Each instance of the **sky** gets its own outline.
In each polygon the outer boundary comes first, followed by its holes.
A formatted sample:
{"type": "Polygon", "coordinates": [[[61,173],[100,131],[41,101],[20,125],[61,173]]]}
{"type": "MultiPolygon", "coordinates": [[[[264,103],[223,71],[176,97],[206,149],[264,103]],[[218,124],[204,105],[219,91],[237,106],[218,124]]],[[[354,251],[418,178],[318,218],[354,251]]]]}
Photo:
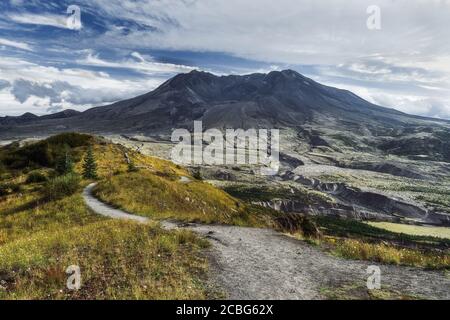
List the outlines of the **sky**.
{"type": "Polygon", "coordinates": [[[450,0],[179,0],[0,0],[0,116],[21,114],[28,112],[40,115],[71,109],[82,110],[128,98],[151,91],[173,75],[197,69],[220,75],[232,74],[265,73],[274,70],[293,69],[321,83],[350,90],[373,103],[418,115],[450,119],[450,0]]]}

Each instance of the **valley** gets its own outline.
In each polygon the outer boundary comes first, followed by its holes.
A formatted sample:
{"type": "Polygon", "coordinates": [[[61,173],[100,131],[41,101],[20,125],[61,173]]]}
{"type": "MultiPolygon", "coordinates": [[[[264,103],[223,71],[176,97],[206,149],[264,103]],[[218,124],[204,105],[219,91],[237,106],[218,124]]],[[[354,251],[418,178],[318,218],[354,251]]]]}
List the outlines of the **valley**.
{"type": "MultiPolygon", "coordinates": [[[[174,77],[152,92],[132,99],[79,112],[66,112],[43,117],[27,115],[0,119],[0,298],[105,299],[412,299],[449,299],[450,241],[447,236],[450,225],[450,125],[449,121],[413,116],[371,104],[350,92],[322,85],[291,70],[243,76],[219,76],[196,71],[174,77]],[[192,131],[194,121],[202,121],[205,129],[278,129],[280,134],[279,171],[274,175],[260,175],[264,164],[184,165],[172,162],[171,152],[175,144],[170,140],[173,130],[181,128],[192,131]],[[73,264],[81,266],[85,283],[78,292],[65,289],[65,269],[73,264]],[[368,290],[365,285],[369,265],[381,266],[384,284],[381,290],[368,290]]],[[[241,155],[256,151],[247,147],[235,150],[241,155]]]]}

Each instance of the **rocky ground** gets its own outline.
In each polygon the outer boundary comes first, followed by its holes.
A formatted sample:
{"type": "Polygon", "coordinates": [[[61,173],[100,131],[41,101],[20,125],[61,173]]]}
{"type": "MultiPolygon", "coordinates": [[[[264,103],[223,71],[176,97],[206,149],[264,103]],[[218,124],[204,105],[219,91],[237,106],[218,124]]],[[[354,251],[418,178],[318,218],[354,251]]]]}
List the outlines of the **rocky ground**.
{"type": "MultiPolygon", "coordinates": [[[[367,278],[367,267],[373,263],[341,259],[323,252],[311,245],[268,229],[247,228],[228,226],[189,224],[180,224],[173,222],[162,222],[164,228],[188,228],[209,239],[213,245],[209,253],[212,267],[211,272],[212,285],[219,287],[229,299],[311,299],[342,298],[365,298],[372,297],[366,286],[367,278]]],[[[391,297],[439,299],[450,299],[450,279],[443,271],[426,271],[421,269],[386,265],[379,265],[381,272],[381,292],[391,297]]],[[[83,195],[88,206],[97,213],[115,218],[137,220],[145,223],[146,220],[108,206],[95,199],[91,193],[92,185],[85,190],[83,195]]]]}

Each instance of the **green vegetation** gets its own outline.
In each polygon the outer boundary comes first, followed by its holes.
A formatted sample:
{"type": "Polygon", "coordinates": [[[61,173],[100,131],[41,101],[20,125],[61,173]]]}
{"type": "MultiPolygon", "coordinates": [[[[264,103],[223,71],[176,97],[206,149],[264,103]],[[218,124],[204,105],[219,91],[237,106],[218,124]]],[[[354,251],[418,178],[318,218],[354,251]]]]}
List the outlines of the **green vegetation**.
{"type": "Polygon", "coordinates": [[[266,211],[246,205],[220,190],[205,182],[193,179],[188,183],[181,182],[179,177],[142,169],[139,173],[131,173],[115,175],[109,179],[100,181],[94,192],[98,198],[108,203],[133,213],[158,219],[165,219],[169,218],[184,221],[195,221],[207,223],[220,223],[247,226],[264,226],[271,220],[266,211]]]}
{"type": "Polygon", "coordinates": [[[329,239],[325,242],[332,246],[332,252],[337,255],[346,258],[352,259],[367,260],[389,264],[404,265],[419,267],[423,267],[431,269],[441,269],[445,268],[450,269],[450,255],[443,253],[404,248],[398,247],[391,244],[379,243],[369,243],[361,240],[353,239],[329,239]]]}
{"type": "Polygon", "coordinates": [[[139,170],[136,166],[133,161],[130,160],[128,163],[128,172],[138,172],[139,170]]]}
{"type": "Polygon", "coordinates": [[[361,222],[355,220],[326,217],[316,217],[315,220],[325,234],[336,237],[355,238],[371,241],[389,241],[398,243],[404,245],[411,244],[426,246],[446,247],[450,246],[450,239],[443,239],[430,236],[411,235],[407,234],[394,232],[380,228],[361,222]]]}
{"type": "MultiPolygon", "coordinates": [[[[210,294],[203,284],[208,266],[202,251],[209,243],[188,231],[165,231],[155,223],[145,225],[129,222],[111,220],[91,213],[85,205],[80,191],[88,182],[80,178],[82,167],[81,157],[91,145],[93,156],[102,159],[98,168],[98,178],[105,179],[111,176],[111,167],[120,173],[126,172],[126,163],[122,155],[121,148],[84,135],[64,134],[36,143],[49,149],[49,154],[60,155],[68,144],[70,154],[74,156],[74,172],[58,176],[51,163],[46,169],[34,161],[23,158],[22,166],[10,163],[1,174],[0,219],[0,299],[206,299],[210,294]],[[77,292],[66,288],[67,277],[66,270],[69,265],[80,265],[82,286],[77,292]],[[41,177],[50,177],[48,182],[41,177]]],[[[4,159],[12,159],[25,150],[35,150],[33,145],[22,147],[12,145],[0,149],[0,156],[4,159]]],[[[163,172],[165,165],[160,159],[152,163],[163,172]]]]}
{"type": "Polygon", "coordinates": [[[80,178],[78,174],[74,173],[70,173],[65,175],[53,178],[47,182],[43,190],[43,195],[46,200],[55,200],[60,199],[73,194],[80,190],[80,178]]]}
{"type": "Polygon", "coordinates": [[[0,298],[7,299],[179,299],[206,299],[206,292],[200,281],[207,267],[206,262],[198,253],[206,244],[188,232],[166,232],[156,226],[117,221],[100,221],[90,223],[85,226],[58,230],[51,233],[41,232],[0,246],[0,267],[2,279],[5,283],[6,290],[0,291],[0,298]],[[81,270],[82,289],[76,291],[68,290],[65,285],[68,275],[64,272],[69,265],[78,265],[81,270]]]}
{"type": "MultiPolygon", "coordinates": [[[[253,201],[264,201],[276,198],[297,200],[312,205],[332,201],[328,196],[303,188],[233,185],[223,191],[200,179],[186,170],[167,161],[142,155],[92,136],[70,133],[22,146],[15,142],[0,149],[0,226],[0,299],[203,299],[211,297],[211,291],[204,286],[208,264],[202,252],[209,243],[188,231],[164,231],[156,222],[147,224],[111,220],[94,214],[86,207],[80,192],[94,177],[100,179],[95,193],[102,200],[130,212],[158,219],[172,218],[177,220],[250,226],[273,227],[281,231],[297,235],[333,254],[352,259],[364,259],[387,263],[449,269],[448,249],[450,240],[424,235],[401,234],[355,221],[318,217],[313,219],[297,215],[284,215],[269,209],[252,205],[253,201]],[[66,289],[66,268],[71,265],[81,266],[82,286],[77,292],[66,289]],[[132,171],[125,155],[130,159],[132,171]]],[[[380,292],[380,298],[392,293],[380,292]]]]}
{"type": "Polygon", "coordinates": [[[66,134],[57,135],[41,141],[23,146],[21,146],[17,143],[13,143],[0,149],[0,159],[9,169],[20,169],[38,167],[54,167],[56,163],[56,160],[64,150],[64,146],[66,145],[70,148],[77,148],[86,146],[92,144],[94,140],[92,136],[83,134],[73,133],[64,133],[66,134]]]}
{"type": "MultiPolygon", "coordinates": [[[[450,269],[450,255],[446,249],[450,246],[450,240],[427,236],[417,236],[394,232],[372,226],[368,224],[352,220],[326,217],[316,217],[313,221],[318,227],[322,234],[322,237],[313,239],[315,244],[319,245],[325,250],[342,257],[352,259],[366,260],[390,264],[404,265],[428,268],[431,269],[450,269]]],[[[293,233],[297,238],[309,240],[309,236],[305,238],[303,232],[293,233]]]]}
{"type": "Polygon", "coordinates": [[[384,222],[369,222],[369,225],[379,228],[394,232],[418,236],[429,236],[433,237],[450,239],[450,228],[442,227],[418,226],[384,222]]]}
{"type": "Polygon", "coordinates": [[[55,171],[60,175],[64,175],[72,173],[73,171],[74,166],[72,158],[70,154],[70,152],[69,148],[66,144],[62,153],[56,160],[55,171]]]}
{"type": "Polygon", "coordinates": [[[84,160],[83,167],[83,177],[86,179],[97,179],[97,166],[92,149],[93,148],[89,147],[84,160]]]}
{"type": "Polygon", "coordinates": [[[29,173],[26,180],[26,183],[30,184],[31,183],[37,183],[44,182],[48,181],[48,177],[43,173],[39,171],[36,170],[29,173]]]}

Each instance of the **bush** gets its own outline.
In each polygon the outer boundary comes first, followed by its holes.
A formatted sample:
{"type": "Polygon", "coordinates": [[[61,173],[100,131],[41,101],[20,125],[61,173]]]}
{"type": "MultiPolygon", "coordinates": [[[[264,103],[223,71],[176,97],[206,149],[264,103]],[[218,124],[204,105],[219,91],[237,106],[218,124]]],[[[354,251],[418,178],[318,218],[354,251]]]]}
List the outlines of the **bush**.
{"type": "Polygon", "coordinates": [[[74,148],[91,145],[94,141],[94,137],[86,134],[70,133],[63,133],[44,140],[29,144],[21,147],[17,144],[11,145],[6,149],[2,149],[6,152],[3,158],[4,164],[9,167],[15,169],[21,169],[29,166],[33,166],[37,165],[47,167],[52,167],[56,165],[56,160],[65,150],[67,145],[70,148],[74,148]]]}
{"type": "Polygon", "coordinates": [[[70,154],[70,150],[68,145],[65,145],[62,154],[57,158],[55,167],[55,171],[60,175],[65,175],[73,172],[73,168],[74,166],[72,158],[70,154]]]}
{"type": "Polygon", "coordinates": [[[192,174],[193,178],[200,181],[203,180],[201,173],[200,168],[197,168],[193,170],[192,174]]]}
{"type": "Polygon", "coordinates": [[[2,161],[0,161],[0,175],[1,175],[7,172],[6,169],[6,168],[2,161]]]}
{"type": "Polygon", "coordinates": [[[42,173],[38,171],[32,171],[28,176],[26,180],[26,183],[37,183],[44,182],[48,181],[48,180],[47,176],[42,173]]]}
{"type": "Polygon", "coordinates": [[[22,189],[21,185],[17,184],[9,183],[2,183],[4,184],[0,184],[0,196],[3,196],[8,195],[13,193],[17,193],[22,191],[22,189]]]}
{"type": "Polygon", "coordinates": [[[292,214],[288,213],[290,214],[285,214],[275,219],[276,224],[281,231],[290,233],[295,234],[293,233],[301,232],[305,237],[310,238],[320,238],[322,235],[316,224],[308,217],[293,213],[292,214]]]}
{"type": "Polygon", "coordinates": [[[84,146],[88,146],[92,144],[94,140],[93,136],[87,134],[83,134],[79,133],[70,132],[68,133],[64,133],[60,134],[50,137],[45,140],[51,145],[67,145],[71,148],[74,148],[84,146]]]}
{"type": "Polygon", "coordinates": [[[135,165],[133,161],[131,159],[128,163],[128,172],[138,172],[139,170],[135,165]]]}
{"type": "Polygon", "coordinates": [[[76,173],[72,173],[65,175],[56,177],[50,180],[46,185],[44,189],[44,197],[49,200],[55,200],[60,199],[73,194],[78,191],[80,182],[80,178],[76,173]]]}

